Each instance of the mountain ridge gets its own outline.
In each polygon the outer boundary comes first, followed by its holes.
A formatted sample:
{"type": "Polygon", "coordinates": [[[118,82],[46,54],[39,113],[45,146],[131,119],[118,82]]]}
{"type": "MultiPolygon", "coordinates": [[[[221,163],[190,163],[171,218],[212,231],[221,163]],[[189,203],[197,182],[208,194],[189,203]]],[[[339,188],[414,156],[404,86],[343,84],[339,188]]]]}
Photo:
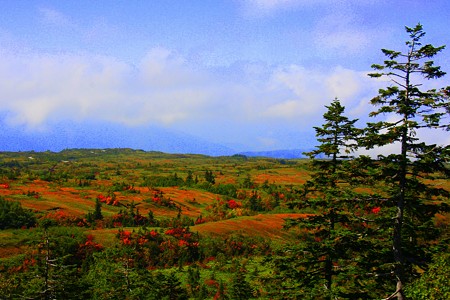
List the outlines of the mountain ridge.
{"type": "Polygon", "coordinates": [[[306,158],[308,157],[302,153],[313,150],[311,149],[277,149],[279,150],[257,151],[251,151],[239,152],[238,155],[244,155],[248,157],[264,157],[282,159],[295,159],[306,158]]]}

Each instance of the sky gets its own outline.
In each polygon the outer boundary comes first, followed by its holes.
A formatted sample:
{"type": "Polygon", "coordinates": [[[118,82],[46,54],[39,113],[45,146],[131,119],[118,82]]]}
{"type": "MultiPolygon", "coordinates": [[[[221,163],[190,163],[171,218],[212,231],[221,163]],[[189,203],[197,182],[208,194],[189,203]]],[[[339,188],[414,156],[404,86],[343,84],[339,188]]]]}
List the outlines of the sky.
{"type": "MultiPolygon", "coordinates": [[[[9,137],[0,143],[0,150],[41,150],[32,140],[21,143],[22,135],[51,137],[57,131],[60,135],[57,142],[49,140],[46,146],[54,150],[85,145],[69,138],[61,142],[60,134],[75,128],[94,141],[100,135],[98,128],[106,128],[113,132],[125,132],[134,138],[131,147],[177,152],[176,148],[152,149],[151,144],[138,142],[144,141],[156,131],[185,136],[226,147],[232,151],[263,151],[279,149],[306,149],[316,144],[314,126],[321,126],[326,106],[337,97],[346,108],[346,115],[366,123],[368,113],[374,109],[368,101],[390,82],[368,78],[372,64],[384,61],[380,48],[405,50],[405,26],[413,27],[420,22],[427,33],[425,41],[436,46],[450,45],[450,2],[446,0],[208,0],[97,1],[0,0],[0,136],[9,137]]],[[[450,72],[450,49],[445,49],[435,60],[445,71],[450,72]]],[[[450,142],[445,132],[425,135],[430,141],[442,144],[450,142]]],[[[105,146],[126,144],[126,138],[109,134],[105,146]]],[[[426,85],[431,87],[449,85],[449,76],[426,85]]]]}

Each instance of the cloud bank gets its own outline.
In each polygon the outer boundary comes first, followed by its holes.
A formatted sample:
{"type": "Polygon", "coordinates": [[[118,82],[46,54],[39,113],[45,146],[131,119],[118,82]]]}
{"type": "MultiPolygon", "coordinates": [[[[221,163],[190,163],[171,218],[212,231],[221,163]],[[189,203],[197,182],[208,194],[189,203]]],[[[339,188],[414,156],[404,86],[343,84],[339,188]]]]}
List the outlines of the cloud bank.
{"type": "Polygon", "coordinates": [[[340,67],[333,68],[327,71],[307,69],[297,65],[272,68],[253,68],[249,74],[247,66],[241,67],[235,79],[221,74],[214,70],[191,64],[180,55],[165,48],[155,48],[150,50],[138,65],[130,65],[112,57],[94,55],[56,54],[17,54],[3,52],[0,61],[0,110],[7,113],[6,121],[12,125],[26,125],[29,129],[44,127],[49,120],[68,119],[78,121],[89,119],[112,121],[131,126],[150,124],[160,124],[169,126],[190,122],[204,122],[208,120],[228,120],[249,126],[264,119],[288,121],[299,124],[306,124],[312,119],[320,116],[324,105],[329,103],[336,96],[351,107],[355,106],[369,83],[365,74],[340,67]]]}
{"type": "Polygon", "coordinates": [[[2,51],[0,64],[0,112],[8,126],[23,126],[29,131],[44,131],[52,124],[63,121],[83,122],[89,121],[117,123],[128,127],[151,126],[155,125],[182,131],[227,145],[234,143],[253,149],[293,148],[299,142],[289,137],[290,132],[309,132],[313,134],[312,126],[320,125],[325,107],[337,96],[347,108],[348,113],[354,117],[368,111],[368,99],[376,92],[377,83],[369,79],[364,72],[359,72],[341,67],[326,69],[310,69],[297,65],[271,67],[255,64],[243,64],[233,68],[233,72],[220,72],[216,69],[192,64],[181,55],[166,48],[157,47],[149,50],[137,65],[128,64],[116,58],[96,55],[15,53],[2,51]]]}

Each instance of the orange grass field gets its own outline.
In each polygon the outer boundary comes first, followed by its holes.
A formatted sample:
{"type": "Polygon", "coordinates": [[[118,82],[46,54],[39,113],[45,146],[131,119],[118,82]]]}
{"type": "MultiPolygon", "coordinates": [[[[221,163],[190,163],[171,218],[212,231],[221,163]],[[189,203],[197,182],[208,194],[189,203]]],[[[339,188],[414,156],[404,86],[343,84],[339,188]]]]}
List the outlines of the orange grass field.
{"type": "Polygon", "coordinates": [[[236,218],[214,222],[210,222],[194,226],[191,230],[199,232],[201,234],[211,234],[220,236],[238,232],[251,236],[259,236],[268,238],[274,240],[284,240],[291,237],[291,233],[282,230],[285,218],[302,218],[308,216],[305,214],[259,214],[254,216],[248,216],[236,218]]]}
{"type": "MultiPolygon", "coordinates": [[[[145,178],[156,176],[167,178],[175,174],[184,180],[190,171],[200,183],[204,182],[205,170],[210,170],[214,175],[216,184],[232,184],[239,190],[243,190],[242,183],[248,177],[257,186],[268,184],[287,189],[299,187],[310,178],[306,160],[293,160],[282,163],[276,159],[229,157],[221,157],[217,158],[198,155],[167,154],[126,149],[98,150],[85,150],[81,149],[58,153],[0,153],[0,163],[11,163],[11,170],[20,164],[25,165],[27,171],[17,178],[0,177],[0,195],[7,200],[20,202],[23,207],[40,212],[58,211],[70,216],[82,217],[94,210],[96,198],[100,195],[106,195],[116,183],[125,183],[130,186],[132,191],[126,190],[114,190],[114,196],[120,205],[116,206],[102,204],[102,214],[107,217],[113,216],[133,203],[142,215],[147,215],[150,209],[156,218],[175,217],[179,213],[194,220],[201,215],[205,217],[211,212],[207,210],[224,197],[200,188],[172,186],[168,187],[152,186],[145,184],[145,178]],[[55,174],[70,174],[67,180],[44,180],[37,175],[31,176],[30,173],[41,174],[50,170],[55,174]],[[158,193],[162,193],[164,198],[169,200],[180,209],[158,205],[151,200],[158,193]],[[86,187],[78,185],[80,178],[90,174],[93,178],[86,187]]],[[[212,222],[210,218],[206,223],[192,226],[192,231],[197,231],[202,234],[225,235],[236,232],[282,240],[289,237],[288,233],[282,230],[284,219],[290,217],[305,217],[300,214],[281,214],[270,213],[250,216],[241,216],[237,214],[234,218],[212,222]]],[[[100,240],[111,240],[118,229],[99,229],[91,231],[100,240]]],[[[450,190],[450,184],[448,180],[443,179],[432,182],[435,186],[450,190]]],[[[1,248],[2,253],[19,251],[21,249],[1,248]]],[[[361,187],[361,191],[370,192],[370,188],[361,187]]],[[[441,216],[441,222],[446,222],[446,216],[441,216]]],[[[252,190],[248,189],[244,194],[250,194],[252,190]]]]}
{"type": "MultiPolygon", "coordinates": [[[[293,235],[292,231],[287,231],[283,230],[284,220],[288,218],[302,218],[309,215],[304,214],[257,214],[259,215],[233,218],[231,219],[213,222],[209,222],[197,225],[191,226],[191,231],[204,235],[219,236],[226,236],[235,233],[239,233],[248,236],[258,236],[281,242],[292,239],[293,235]]],[[[110,246],[116,243],[115,237],[119,230],[117,227],[112,229],[100,229],[90,230],[85,233],[93,235],[96,241],[103,245],[110,246]]],[[[126,230],[133,231],[133,228],[125,228],[126,230]]]]}
{"type": "MultiPolygon", "coordinates": [[[[0,188],[0,195],[10,199],[18,200],[24,208],[40,211],[55,209],[63,210],[67,213],[76,216],[81,216],[94,209],[95,199],[101,192],[90,189],[79,189],[68,187],[55,187],[48,182],[40,180],[36,180],[23,185],[16,185],[12,183],[9,189],[0,188]],[[31,196],[27,197],[26,194],[31,191],[37,193],[37,197],[31,196]]],[[[213,203],[217,196],[209,192],[196,190],[188,190],[175,187],[164,187],[157,189],[163,192],[165,197],[173,200],[175,204],[181,206],[182,214],[191,217],[198,217],[201,213],[201,207],[213,203]]],[[[141,213],[146,214],[151,209],[158,216],[175,216],[178,211],[169,209],[162,207],[152,207],[143,200],[153,198],[153,191],[146,187],[134,188],[140,192],[136,194],[123,194],[119,192],[115,193],[118,200],[124,205],[134,202],[139,208],[141,213]]],[[[117,212],[119,208],[103,205],[101,210],[107,214],[117,212]]]]}
{"type": "MultiPolygon", "coordinates": [[[[284,165],[273,159],[256,158],[245,159],[228,157],[216,158],[198,155],[175,155],[127,150],[74,150],[63,153],[20,153],[0,154],[0,163],[17,162],[27,166],[27,174],[15,179],[0,178],[0,195],[8,200],[20,202],[23,207],[45,214],[49,212],[57,212],[65,216],[85,217],[87,213],[94,211],[96,199],[99,195],[107,196],[114,184],[125,182],[132,187],[133,192],[119,190],[113,192],[119,206],[102,204],[102,214],[106,217],[110,217],[127,208],[132,202],[144,217],[151,210],[155,218],[172,218],[177,216],[179,210],[173,207],[158,206],[152,200],[156,193],[161,193],[166,200],[170,200],[180,210],[181,215],[188,217],[194,221],[200,216],[207,217],[211,212],[207,210],[224,197],[202,189],[176,186],[164,187],[143,185],[144,178],[154,176],[166,177],[175,174],[184,179],[190,171],[200,182],[204,181],[205,170],[211,170],[214,175],[216,184],[232,184],[241,190],[241,183],[248,175],[257,186],[264,183],[279,185],[300,185],[308,179],[307,171],[295,164],[284,165]],[[51,169],[56,178],[58,174],[70,174],[67,180],[50,180],[28,175],[32,173],[41,174],[51,169]],[[94,175],[95,179],[85,186],[78,185],[80,179],[90,174],[94,175]],[[59,163],[55,156],[61,156],[59,163]]],[[[205,223],[193,226],[191,230],[202,234],[225,235],[236,232],[281,240],[289,237],[288,232],[282,230],[283,218],[295,215],[279,214],[260,214],[256,216],[236,216],[231,219],[214,222],[210,219],[205,223]]],[[[114,243],[118,228],[108,229],[99,227],[93,230],[86,230],[86,234],[92,234],[98,242],[109,245],[114,243]]],[[[7,245],[1,248],[0,256],[9,253],[19,253],[22,249],[7,245]]]]}

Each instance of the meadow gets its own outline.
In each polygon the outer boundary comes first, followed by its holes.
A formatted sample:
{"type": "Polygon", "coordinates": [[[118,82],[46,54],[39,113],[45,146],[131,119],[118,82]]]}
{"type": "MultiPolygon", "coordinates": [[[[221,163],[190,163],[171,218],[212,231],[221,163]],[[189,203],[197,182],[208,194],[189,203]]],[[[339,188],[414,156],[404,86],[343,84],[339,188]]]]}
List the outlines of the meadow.
{"type": "MultiPolygon", "coordinates": [[[[1,293],[9,300],[24,297],[44,299],[61,296],[68,298],[116,299],[294,299],[307,291],[292,280],[292,276],[284,277],[288,262],[301,254],[294,249],[309,239],[318,244],[323,242],[314,228],[287,228],[287,220],[307,219],[320,213],[320,207],[311,205],[305,197],[305,185],[311,178],[310,161],[305,159],[290,160],[246,157],[242,155],[227,157],[215,157],[187,154],[169,154],[128,149],[72,149],[59,152],[0,152],[0,197],[9,203],[19,203],[22,210],[32,212],[33,222],[23,224],[17,229],[2,223],[0,250],[1,293]],[[74,284],[67,287],[66,280],[71,280],[74,284]],[[38,279],[23,283],[33,276],[38,279]]],[[[444,213],[435,216],[436,227],[449,229],[449,215],[444,213]]],[[[450,191],[450,181],[442,179],[435,183],[450,191]]],[[[372,192],[372,186],[360,184],[354,190],[372,192]]],[[[304,298],[314,298],[314,292],[304,298]]]]}

